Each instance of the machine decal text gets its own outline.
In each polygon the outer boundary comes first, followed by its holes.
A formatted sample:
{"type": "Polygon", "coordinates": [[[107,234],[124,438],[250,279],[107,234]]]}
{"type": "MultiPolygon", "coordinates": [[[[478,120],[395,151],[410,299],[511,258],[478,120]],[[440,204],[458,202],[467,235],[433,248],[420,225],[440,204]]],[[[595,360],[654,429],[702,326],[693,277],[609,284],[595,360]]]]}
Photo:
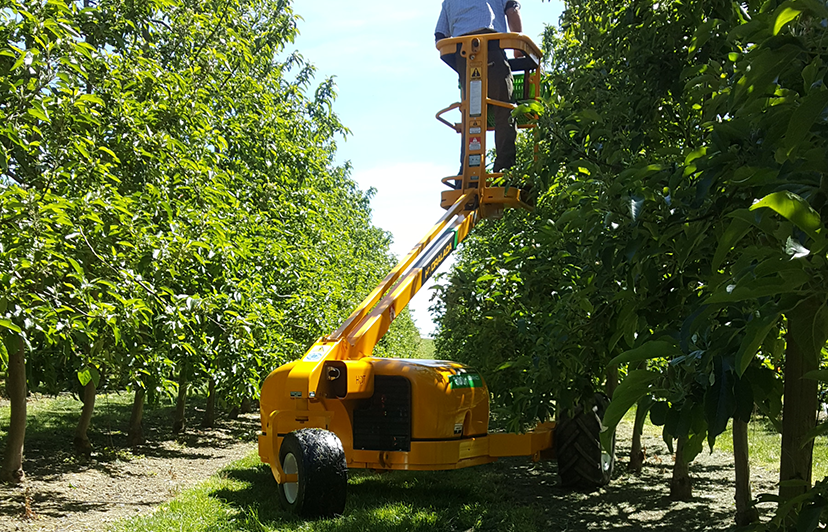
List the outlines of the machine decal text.
{"type": "Polygon", "coordinates": [[[432,276],[442,263],[451,253],[455,249],[456,243],[456,238],[454,238],[454,232],[452,232],[452,238],[448,241],[434,258],[434,259],[425,266],[422,271],[422,277],[421,284],[425,284],[428,279],[432,276]]]}
{"type": "Polygon", "coordinates": [[[450,389],[466,388],[478,388],[483,386],[483,381],[479,374],[473,373],[466,373],[449,376],[450,389]]]}

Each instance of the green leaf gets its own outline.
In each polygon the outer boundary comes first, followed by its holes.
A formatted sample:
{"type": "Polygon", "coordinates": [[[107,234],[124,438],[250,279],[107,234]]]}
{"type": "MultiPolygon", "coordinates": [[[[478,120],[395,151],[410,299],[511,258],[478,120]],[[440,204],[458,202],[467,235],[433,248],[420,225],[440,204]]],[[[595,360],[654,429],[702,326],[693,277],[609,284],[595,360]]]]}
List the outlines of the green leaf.
{"type": "Polygon", "coordinates": [[[498,366],[495,371],[501,371],[509,368],[515,365],[515,361],[507,361],[498,366]]]}
{"type": "Polygon", "coordinates": [[[650,409],[655,402],[653,398],[649,395],[644,395],[638,402],[636,406],[636,412],[634,426],[635,433],[641,433],[650,409]]]}
{"type": "Polygon", "coordinates": [[[665,401],[660,401],[654,403],[650,408],[650,419],[654,426],[663,426],[666,422],[667,415],[670,409],[669,404],[665,401]]]}
{"type": "Polygon", "coordinates": [[[722,21],[718,19],[710,19],[699,25],[694,34],[688,49],[688,55],[691,57],[696,50],[700,48],[712,37],[714,28],[719,25],[722,21]]]}
{"type": "Polygon", "coordinates": [[[801,12],[801,10],[795,9],[789,6],[781,10],[777,17],[775,22],[773,31],[773,35],[778,35],[778,34],[784,26],[796,18],[801,12]]]}
{"type": "Polygon", "coordinates": [[[91,157],[83,142],[79,142],[75,144],[75,145],[77,149],[85,159],[90,160],[91,160],[91,157]]]}
{"type": "Polygon", "coordinates": [[[828,382],[828,369],[824,369],[820,370],[814,370],[806,373],[802,378],[805,379],[810,379],[817,380],[823,382],[828,382]]]}
{"type": "Polygon", "coordinates": [[[817,437],[825,435],[828,431],[828,422],[817,425],[812,429],[807,432],[802,438],[802,442],[800,448],[804,448],[806,445],[817,437]]]}
{"type": "Polygon", "coordinates": [[[778,48],[762,48],[757,53],[752,55],[750,68],[738,82],[734,94],[738,98],[745,94],[750,94],[759,91],[768,90],[775,85],[775,81],[778,77],[780,72],[791,64],[792,60],[801,53],[801,47],[789,43],[778,48]]]}
{"type": "Polygon", "coordinates": [[[821,502],[815,501],[802,508],[799,514],[797,521],[796,532],[812,532],[819,527],[822,513],[827,506],[823,499],[821,502]]]}
{"type": "Polygon", "coordinates": [[[735,171],[730,182],[736,185],[745,186],[751,186],[771,184],[776,180],[779,174],[779,169],[763,167],[742,166],[735,171]]]}
{"type": "Polygon", "coordinates": [[[27,113],[45,122],[50,122],[49,117],[45,109],[39,108],[33,108],[28,109],[27,113]]]}
{"type": "Polygon", "coordinates": [[[99,387],[100,383],[100,379],[101,377],[99,372],[98,369],[93,366],[89,366],[89,373],[90,371],[91,378],[96,388],[99,387]]]}
{"type": "Polygon", "coordinates": [[[671,342],[663,340],[651,340],[636,348],[624,352],[612,359],[607,365],[610,366],[625,363],[641,361],[656,358],[671,358],[682,354],[681,350],[671,342]]]}
{"type": "Polygon", "coordinates": [[[100,145],[99,150],[104,152],[110,155],[115,162],[120,164],[120,159],[116,156],[114,152],[108,148],[100,145]]]}
{"type": "Polygon", "coordinates": [[[78,379],[81,385],[81,386],[85,387],[92,379],[92,375],[89,367],[85,367],[85,368],[77,373],[78,379]]]}
{"type": "Polygon", "coordinates": [[[741,377],[744,373],[768,334],[778,321],[780,316],[779,312],[769,312],[759,317],[754,317],[747,325],[745,329],[745,335],[736,354],[736,364],[737,374],[741,377]]]}
{"type": "Polygon", "coordinates": [[[21,329],[10,320],[6,319],[0,319],[0,327],[4,327],[4,328],[12,330],[13,332],[20,333],[22,332],[21,329]]]}
{"type": "Polygon", "coordinates": [[[734,414],[734,418],[745,422],[749,422],[755,406],[755,401],[752,384],[749,378],[743,376],[737,380],[734,389],[736,397],[736,410],[734,414]]]}
{"type": "Polygon", "coordinates": [[[756,300],[760,298],[795,292],[810,280],[810,276],[806,272],[789,271],[784,277],[778,276],[771,276],[753,280],[744,284],[743,286],[723,285],[703,303],[707,304],[714,304],[729,303],[748,300],[756,300]]]}
{"type": "Polygon", "coordinates": [[[689,436],[684,449],[684,460],[688,463],[693,461],[701,452],[703,450],[706,433],[704,431],[700,432],[694,433],[689,436]]]}
{"type": "Polygon", "coordinates": [[[728,228],[720,240],[714,255],[711,265],[712,271],[716,272],[726,256],[733,248],[747,233],[751,229],[751,224],[744,220],[739,218],[733,218],[728,228]]]}
{"type": "Polygon", "coordinates": [[[788,191],[783,191],[770,194],[759,200],[750,207],[751,211],[758,209],[767,207],[773,210],[790,221],[814,240],[818,240],[820,232],[823,228],[819,214],[802,198],[796,194],[788,191]]]}
{"type": "Polygon", "coordinates": [[[800,104],[792,114],[788,126],[785,136],[784,145],[788,157],[790,157],[793,153],[806,138],[816,120],[821,116],[823,111],[828,103],[828,90],[814,90],[804,98],[800,104]]]}
{"type": "Polygon", "coordinates": [[[603,448],[609,451],[614,431],[617,425],[629,409],[648,393],[651,385],[660,377],[659,373],[646,370],[636,370],[629,373],[614,392],[613,398],[604,415],[602,423],[606,428],[601,435],[603,448]]]}
{"type": "Polygon", "coordinates": [[[715,444],[716,437],[726,430],[728,421],[736,411],[736,398],[734,388],[735,381],[731,369],[721,357],[714,358],[713,383],[706,391],[704,399],[704,407],[708,428],[708,443],[711,451],[715,444]]]}
{"type": "Polygon", "coordinates": [[[79,100],[96,104],[100,105],[104,105],[104,101],[96,95],[92,94],[84,94],[80,96],[79,100]]]}
{"type": "Polygon", "coordinates": [[[9,358],[7,348],[6,350],[5,342],[0,341],[0,371],[4,372],[8,369],[9,358]]]}
{"type": "Polygon", "coordinates": [[[78,262],[74,259],[70,257],[67,257],[67,259],[77,273],[77,274],[82,276],[84,272],[82,268],[78,262]]]}

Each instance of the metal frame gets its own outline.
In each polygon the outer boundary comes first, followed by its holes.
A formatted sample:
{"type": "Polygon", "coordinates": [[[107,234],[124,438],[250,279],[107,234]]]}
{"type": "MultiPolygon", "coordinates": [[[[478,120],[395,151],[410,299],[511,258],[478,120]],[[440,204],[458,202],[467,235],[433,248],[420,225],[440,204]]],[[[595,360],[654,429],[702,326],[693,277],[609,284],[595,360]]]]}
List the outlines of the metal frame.
{"type": "MultiPolygon", "coordinates": [[[[533,86],[536,97],[540,94],[541,69],[540,65],[541,51],[526,35],[514,33],[484,33],[439,40],[436,46],[442,56],[452,56],[458,51],[466,59],[465,88],[463,101],[455,103],[436,114],[436,119],[462,135],[462,145],[466,147],[466,159],[463,163],[463,176],[442,178],[442,182],[450,187],[452,182],[459,181],[459,186],[443,192],[441,206],[448,208],[455,203],[460,196],[470,191],[478,193],[478,200],[474,209],[479,208],[482,218],[499,217],[506,207],[531,209],[519,189],[512,187],[501,187],[494,184],[497,178],[503,177],[503,173],[490,173],[486,170],[488,115],[490,105],[514,109],[518,106],[514,104],[488,98],[488,54],[490,41],[498,41],[501,49],[520,50],[534,68],[525,74],[524,87],[533,86]],[[462,122],[453,124],[444,119],[443,114],[456,109],[461,110],[462,122]],[[478,93],[479,109],[473,109],[473,93],[478,93]],[[479,164],[471,164],[472,157],[479,157],[479,164]],[[480,143],[470,143],[471,137],[479,139],[480,143]]],[[[535,127],[530,124],[521,127],[535,127]]]]}

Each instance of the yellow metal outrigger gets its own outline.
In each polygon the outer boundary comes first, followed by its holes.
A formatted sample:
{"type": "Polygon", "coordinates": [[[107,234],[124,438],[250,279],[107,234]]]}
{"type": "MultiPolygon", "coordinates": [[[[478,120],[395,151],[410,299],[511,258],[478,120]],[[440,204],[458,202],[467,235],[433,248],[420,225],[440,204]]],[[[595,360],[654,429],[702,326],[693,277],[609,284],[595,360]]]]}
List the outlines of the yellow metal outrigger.
{"type": "Polygon", "coordinates": [[[539,97],[541,50],[525,35],[511,33],[474,35],[441,40],[437,46],[443,56],[459,51],[468,61],[464,99],[437,114],[438,119],[462,135],[467,152],[462,175],[442,179],[453,188],[442,193],[442,204],[448,211],[337,329],[314,343],[303,358],[280,367],[269,374],[261,389],[261,432],[259,436],[259,456],[270,465],[279,487],[279,496],[285,508],[304,515],[331,515],[344,511],[347,468],[366,468],[382,470],[431,470],[454,469],[491,462],[505,456],[553,457],[553,423],[548,423],[527,434],[489,434],[489,393],[481,376],[474,370],[455,362],[371,357],[372,351],[393,320],[453,250],[467,236],[478,219],[499,216],[506,207],[527,207],[520,189],[495,186],[499,174],[486,172],[486,130],[490,129],[489,106],[516,107],[516,103],[487,99],[489,41],[498,41],[501,48],[523,51],[523,58],[511,61],[514,70],[523,71],[516,81],[519,100],[539,97]],[[452,125],[441,116],[452,109],[460,109],[463,122],[452,125]]]}

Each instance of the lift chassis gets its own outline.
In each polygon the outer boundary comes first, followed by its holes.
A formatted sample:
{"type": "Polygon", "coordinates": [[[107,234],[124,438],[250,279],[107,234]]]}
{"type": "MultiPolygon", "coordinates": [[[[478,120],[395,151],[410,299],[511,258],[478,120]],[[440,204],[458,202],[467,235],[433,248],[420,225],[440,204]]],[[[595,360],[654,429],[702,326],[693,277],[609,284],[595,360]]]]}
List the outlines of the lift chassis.
{"type": "Polygon", "coordinates": [[[265,379],[261,392],[261,432],[258,439],[260,460],[269,464],[279,487],[279,496],[285,508],[305,516],[341,514],[344,510],[347,469],[364,468],[379,470],[449,470],[489,463],[506,456],[526,456],[534,460],[554,457],[554,423],[546,423],[525,434],[489,433],[489,395],[483,376],[467,366],[455,362],[371,357],[373,348],[399,313],[447,257],[469,233],[479,219],[500,216],[505,208],[528,208],[520,188],[495,186],[502,174],[486,172],[486,131],[493,127],[488,119],[492,105],[516,109],[516,103],[488,99],[488,50],[519,49],[523,57],[509,61],[516,76],[516,102],[540,96],[540,49],[523,34],[496,34],[492,33],[440,40],[436,46],[447,63],[458,53],[467,60],[463,100],[437,113],[437,119],[461,134],[466,149],[462,175],[442,179],[451,189],[442,193],[441,203],[447,212],[336,331],[314,343],[302,359],[280,366],[265,379]],[[457,108],[463,120],[455,125],[445,120],[441,115],[457,108]]]}

